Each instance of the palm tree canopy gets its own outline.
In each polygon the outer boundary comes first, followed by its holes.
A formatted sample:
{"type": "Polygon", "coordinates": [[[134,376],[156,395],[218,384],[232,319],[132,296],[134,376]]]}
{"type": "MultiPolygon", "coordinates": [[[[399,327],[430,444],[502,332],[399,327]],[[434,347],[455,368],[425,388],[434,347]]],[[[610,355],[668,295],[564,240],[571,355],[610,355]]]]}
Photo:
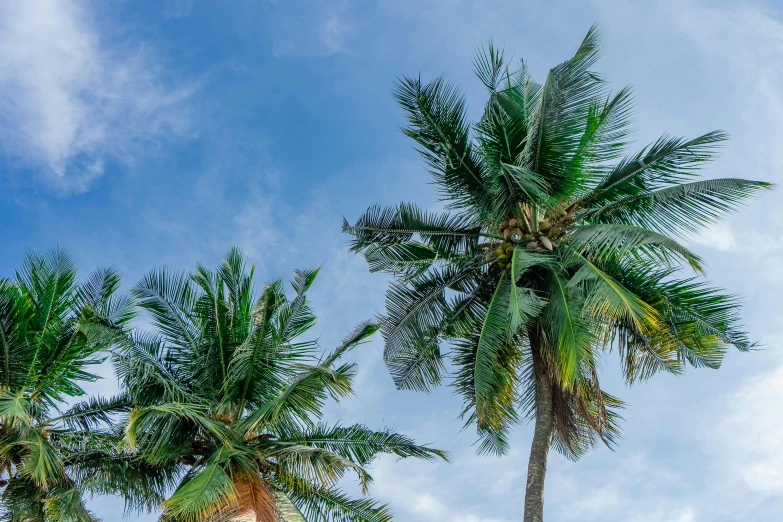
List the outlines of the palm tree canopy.
{"type": "Polygon", "coordinates": [[[481,120],[470,124],[464,99],[457,88],[442,78],[424,84],[420,78],[402,77],[393,93],[408,117],[403,132],[417,143],[447,212],[429,212],[410,202],[387,208],[372,206],[352,225],[344,221],[344,231],[352,236],[351,249],[364,254],[371,269],[396,276],[388,291],[383,326],[386,362],[398,388],[425,390],[440,383],[446,370],[442,341],[451,344],[456,390],[464,396],[467,423],[476,423],[483,441],[479,451],[501,453],[507,450],[506,429],[519,420],[518,410],[533,416],[535,376],[545,374],[554,384],[554,447],[575,458],[598,439],[611,443],[617,432],[617,409],[622,403],[601,391],[595,365],[601,348],[618,351],[629,383],[662,371],[681,373],[685,364],[718,368],[728,345],[745,351],[751,346],[738,321],[738,300],[703,281],[701,259],[678,241],[714,223],[771,184],[741,179],[697,179],[699,167],[713,158],[728,135],[717,130],[692,139],[665,136],[636,152],[627,153],[633,103],[629,87],[610,94],[606,80],[591,70],[599,55],[599,33],[592,27],[572,58],[552,69],[543,84],[535,82],[524,65],[509,68],[501,51],[491,45],[475,59],[475,72],[489,93],[481,120]],[[682,277],[683,268],[696,274],[682,277]]]}
{"type": "Polygon", "coordinates": [[[109,399],[96,398],[74,404],[63,411],[68,400],[84,394],[81,384],[98,379],[89,369],[102,361],[115,336],[134,315],[128,298],[116,295],[120,280],[118,273],[111,269],[99,269],[83,283],[77,281],[75,263],[65,251],[57,250],[43,254],[30,253],[11,279],[0,279],[0,476],[3,488],[0,516],[3,520],[32,522],[57,521],[92,521],[92,516],[84,506],[82,494],[113,489],[99,479],[84,480],[87,462],[99,458],[113,460],[114,451],[92,446],[88,441],[110,435],[96,428],[108,424],[110,414],[123,408],[125,404],[123,398],[109,399]]]}
{"type": "Polygon", "coordinates": [[[428,459],[445,457],[444,452],[415,444],[411,439],[389,430],[374,431],[362,425],[328,425],[319,421],[325,401],[349,396],[356,365],[340,362],[343,355],[363,342],[378,329],[371,321],[359,324],[333,352],[320,357],[317,342],[304,337],[316,321],[305,294],[316,278],[318,270],[295,270],[292,283],[293,297],[287,297],[280,279],[265,285],[260,295],[254,295],[252,267],[248,268],[240,251],[233,248],[214,271],[199,264],[192,274],[163,269],[152,271],[137,284],[132,293],[153,324],[154,333],[138,333],[128,339],[114,359],[123,387],[135,405],[125,427],[126,441],[148,465],[175,471],[179,478],[172,493],[163,503],[163,519],[182,521],[223,520],[332,520],[381,522],[392,519],[388,508],[369,498],[352,499],[339,489],[337,483],[348,471],[357,474],[364,492],[371,479],[366,467],[380,453],[428,459]]]}

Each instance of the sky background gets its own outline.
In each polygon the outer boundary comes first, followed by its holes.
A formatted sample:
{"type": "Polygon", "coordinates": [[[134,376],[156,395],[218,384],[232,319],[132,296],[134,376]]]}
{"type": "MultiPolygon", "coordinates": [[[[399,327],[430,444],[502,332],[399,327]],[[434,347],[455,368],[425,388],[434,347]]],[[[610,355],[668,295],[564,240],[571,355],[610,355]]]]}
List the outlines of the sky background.
{"type": "MultiPolygon", "coordinates": [[[[775,2],[702,0],[620,1],[457,0],[200,2],[195,0],[75,2],[54,1],[0,2],[0,274],[9,275],[27,250],[65,247],[73,253],[84,273],[104,264],[120,268],[126,289],[151,268],[163,264],[184,268],[217,263],[231,245],[239,245],[255,263],[258,282],[288,276],[295,267],[324,267],[312,291],[321,344],[331,348],[354,324],[382,311],[386,278],[368,273],[364,259],[348,253],[340,228],[342,215],[353,221],[368,205],[410,201],[437,208],[424,166],[399,128],[404,121],[389,92],[398,74],[445,75],[463,85],[472,117],[480,115],[485,91],[470,71],[474,49],[491,39],[516,58],[525,58],[536,78],[571,55],[593,22],[602,25],[605,51],[596,68],[618,88],[633,84],[637,103],[635,123],[639,148],[666,132],[691,137],[720,127],[733,135],[722,156],[704,170],[705,177],[742,177],[783,182],[783,8],[775,2]]],[[[623,439],[615,451],[600,448],[574,463],[552,453],[546,487],[546,519],[552,522],[649,522],[778,521],[783,510],[783,325],[779,311],[783,300],[783,192],[767,193],[731,219],[691,240],[692,248],[708,260],[708,277],[728,291],[745,295],[744,318],[761,351],[748,354],[729,353],[721,371],[693,370],[678,378],[662,375],[631,389],[623,383],[613,356],[603,362],[605,389],[627,401],[623,439]]],[[[360,367],[356,396],[327,411],[328,419],[394,428],[452,453],[452,464],[379,459],[373,468],[372,495],[391,504],[399,522],[508,522],[521,519],[526,465],[532,426],[522,425],[514,433],[511,453],[503,459],[475,456],[473,432],[461,431],[460,400],[446,387],[428,395],[396,391],[381,361],[381,337],[351,354],[360,367]]],[[[114,498],[95,498],[89,505],[105,520],[117,520],[123,503],[114,498]]],[[[109,372],[92,390],[110,394],[116,383],[109,372]]],[[[128,520],[156,520],[144,513],[128,520]]]]}

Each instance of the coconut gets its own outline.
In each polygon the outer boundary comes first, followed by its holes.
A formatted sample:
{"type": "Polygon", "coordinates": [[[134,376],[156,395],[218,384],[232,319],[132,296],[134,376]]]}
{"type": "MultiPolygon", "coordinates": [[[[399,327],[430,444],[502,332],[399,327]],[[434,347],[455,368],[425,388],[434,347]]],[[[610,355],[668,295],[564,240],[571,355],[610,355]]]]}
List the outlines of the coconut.
{"type": "Polygon", "coordinates": [[[508,225],[508,226],[513,228],[517,226],[519,222],[518,221],[517,219],[513,218],[509,220],[508,225]]]}
{"type": "Polygon", "coordinates": [[[549,230],[547,229],[551,228],[551,224],[549,220],[545,219],[543,220],[538,223],[539,230],[544,231],[549,230]]]}
{"type": "Polygon", "coordinates": [[[505,228],[503,231],[503,236],[505,240],[509,240],[511,239],[513,234],[513,230],[509,228],[505,228]]]}
{"type": "Polygon", "coordinates": [[[515,246],[510,244],[506,249],[505,252],[507,256],[508,254],[509,258],[513,252],[515,246]]]}
{"type": "Polygon", "coordinates": [[[504,254],[497,257],[499,263],[507,263],[510,257],[504,254]]]}
{"type": "Polygon", "coordinates": [[[533,241],[526,244],[526,248],[533,249],[539,248],[539,244],[537,241],[533,241]]]}
{"type": "Polygon", "coordinates": [[[505,252],[503,248],[499,248],[494,251],[495,256],[497,257],[501,256],[505,254],[505,252]]]}

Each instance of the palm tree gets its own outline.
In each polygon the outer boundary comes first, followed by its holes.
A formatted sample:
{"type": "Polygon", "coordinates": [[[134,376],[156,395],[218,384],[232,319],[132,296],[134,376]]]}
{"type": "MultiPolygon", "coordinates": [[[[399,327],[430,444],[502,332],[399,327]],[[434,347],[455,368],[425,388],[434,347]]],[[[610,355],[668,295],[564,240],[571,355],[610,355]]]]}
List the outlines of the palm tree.
{"type": "MultiPolygon", "coordinates": [[[[85,507],[82,498],[85,492],[119,492],[106,478],[117,478],[116,467],[123,465],[113,448],[93,444],[100,438],[110,438],[109,430],[97,429],[110,421],[110,415],[124,407],[124,400],[95,398],[74,404],[63,412],[67,400],[83,395],[82,383],[95,381],[98,377],[88,370],[106,358],[101,354],[112,344],[115,333],[121,331],[133,315],[128,298],[115,295],[120,279],[116,271],[109,269],[97,270],[86,282],[78,283],[73,259],[60,249],[44,254],[30,253],[11,279],[0,279],[0,486],[2,493],[1,518],[12,522],[89,521],[94,519],[85,507]],[[114,466],[98,476],[92,474],[99,459],[114,466]]],[[[128,479],[123,485],[128,487],[129,496],[146,486],[128,479]]]]}
{"type": "Polygon", "coordinates": [[[126,393],[134,403],[125,428],[126,442],[149,466],[178,470],[180,480],[163,504],[163,520],[189,521],[220,520],[312,522],[332,520],[379,522],[392,519],[388,508],[369,498],[352,499],[336,487],[338,482],[348,471],[357,474],[364,493],[371,479],[365,467],[380,453],[391,453],[400,457],[445,458],[444,452],[415,444],[410,438],[391,431],[373,431],[362,425],[327,425],[317,420],[328,397],[336,400],[349,394],[356,365],[338,362],[343,355],[373,334],[378,326],[369,322],[359,324],[332,353],[318,359],[316,341],[302,339],[316,321],[305,297],[319,270],[294,271],[292,299],[285,296],[283,283],[279,280],[267,284],[257,299],[253,294],[253,268],[247,269],[241,252],[233,248],[214,271],[200,265],[190,274],[161,269],[152,271],[135,286],[133,293],[155,328],[155,333],[135,333],[116,354],[116,367],[126,393]]]}
{"type": "Polygon", "coordinates": [[[595,359],[605,350],[619,352],[627,381],[635,382],[661,371],[680,373],[686,364],[717,369],[728,346],[747,351],[750,345],[738,322],[738,301],[701,281],[702,261],[676,240],[712,223],[770,184],[739,179],[696,180],[698,168],[714,156],[727,134],[716,130],[691,140],[666,136],[633,154],[624,156],[631,114],[631,89],[609,94],[605,80],[590,70],[599,55],[598,31],[592,27],[572,58],[552,69],[543,85],[532,79],[523,62],[514,71],[505,65],[503,54],[491,45],[476,56],[475,71],[490,94],[481,120],[472,126],[468,121],[465,101],[457,89],[442,78],[423,84],[420,78],[402,77],[393,93],[409,119],[403,132],[416,142],[448,211],[430,213],[412,204],[371,208],[352,226],[344,221],[344,231],[352,236],[351,250],[364,253],[371,271],[389,272],[396,277],[388,290],[382,331],[385,341],[384,359],[398,388],[424,390],[441,383],[447,369],[442,344],[450,345],[455,389],[464,397],[463,417],[477,426],[482,452],[501,454],[508,450],[507,429],[522,418],[535,418],[525,497],[525,522],[541,521],[547,456],[551,446],[575,460],[598,440],[612,445],[617,433],[617,408],[623,404],[600,389],[595,359]],[[678,275],[688,266],[697,276],[678,275]]]}

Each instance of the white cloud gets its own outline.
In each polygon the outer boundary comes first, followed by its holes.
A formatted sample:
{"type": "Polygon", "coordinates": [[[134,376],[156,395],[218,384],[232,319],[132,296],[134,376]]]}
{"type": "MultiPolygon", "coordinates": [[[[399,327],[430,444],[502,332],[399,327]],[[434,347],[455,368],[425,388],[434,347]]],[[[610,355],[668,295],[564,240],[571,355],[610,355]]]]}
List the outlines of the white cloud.
{"type": "Polygon", "coordinates": [[[751,175],[767,179],[771,176],[778,176],[783,163],[783,151],[776,145],[783,137],[783,98],[780,93],[783,86],[783,22],[780,18],[780,13],[758,2],[749,1],[716,8],[712,3],[676,2],[677,24],[689,36],[705,50],[709,60],[726,68],[725,81],[734,89],[735,101],[741,110],[742,124],[746,127],[738,138],[746,153],[743,168],[751,170],[735,174],[745,176],[751,175]]]}
{"type": "Polygon", "coordinates": [[[91,13],[81,4],[66,0],[43,0],[35,2],[0,2],[0,109],[1,137],[5,154],[27,166],[45,170],[47,179],[56,187],[65,191],[84,191],[89,187],[90,181],[102,175],[106,165],[111,160],[130,161],[141,146],[150,148],[155,140],[168,135],[185,133],[188,125],[183,103],[193,91],[191,87],[168,89],[159,78],[159,68],[146,50],[137,48],[130,52],[110,50],[91,13]]]}
{"type": "Polygon", "coordinates": [[[783,365],[773,370],[746,380],[743,386],[729,398],[728,403],[732,405],[730,413],[718,431],[720,444],[727,449],[728,466],[732,473],[740,477],[747,487],[756,492],[769,495],[779,495],[783,494],[783,424],[783,418],[778,414],[780,399],[783,395],[783,365]]]}
{"type": "Polygon", "coordinates": [[[676,519],[672,519],[672,522],[695,522],[696,519],[694,511],[688,506],[676,519]]]}
{"type": "Polygon", "coordinates": [[[505,459],[477,456],[469,450],[459,455],[455,454],[450,464],[414,461],[409,459],[402,461],[385,456],[374,464],[371,472],[375,480],[370,494],[383,501],[390,503],[399,520],[415,520],[425,522],[439,522],[445,520],[456,522],[510,522],[511,519],[498,516],[497,511],[509,510],[521,517],[522,504],[521,499],[524,494],[524,477],[514,477],[514,488],[500,493],[493,491],[491,477],[500,476],[512,460],[517,468],[524,465],[524,460],[517,452],[513,452],[505,459]]]}
{"type": "Polygon", "coordinates": [[[724,224],[720,224],[703,230],[689,238],[689,242],[695,244],[727,252],[734,251],[737,247],[737,242],[734,234],[730,226],[724,224]]]}

